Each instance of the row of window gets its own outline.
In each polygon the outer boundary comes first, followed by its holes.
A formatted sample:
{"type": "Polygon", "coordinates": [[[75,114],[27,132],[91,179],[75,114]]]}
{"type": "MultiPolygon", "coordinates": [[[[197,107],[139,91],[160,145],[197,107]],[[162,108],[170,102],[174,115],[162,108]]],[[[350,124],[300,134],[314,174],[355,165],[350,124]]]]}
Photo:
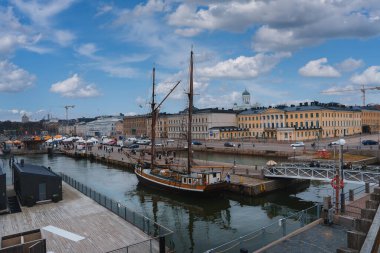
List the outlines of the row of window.
{"type": "MultiPolygon", "coordinates": [[[[272,115],[252,116],[253,117],[247,116],[242,117],[244,116],[239,117],[239,121],[244,121],[259,120],[259,117],[261,120],[270,119],[272,120],[277,119],[283,119],[285,115],[285,119],[296,119],[301,118],[299,119],[306,118],[314,118],[314,116],[319,119],[319,113],[296,113],[294,114],[290,114],[282,115],[284,114],[277,115],[279,114],[272,115]]],[[[359,118],[360,114],[359,113],[355,114],[351,113],[322,113],[322,117],[326,117],[355,118],[359,118]]]]}
{"type": "MultiPolygon", "coordinates": [[[[177,119],[173,120],[169,120],[169,124],[179,124],[183,123],[185,124],[187,123],[187,119],[177,119]]],[[[192,123],[207,123],[207,118],[193,118],[192,121],[192,123]]]]}

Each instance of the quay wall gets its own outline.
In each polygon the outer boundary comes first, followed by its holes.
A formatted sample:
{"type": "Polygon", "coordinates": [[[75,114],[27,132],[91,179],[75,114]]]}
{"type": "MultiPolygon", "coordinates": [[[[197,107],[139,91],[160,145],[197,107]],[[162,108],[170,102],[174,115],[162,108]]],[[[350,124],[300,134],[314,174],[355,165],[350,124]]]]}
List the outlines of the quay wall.
{"type": "MultiPolygon", "coordinates": [[[[253,172],[247,175],[241,174],[236,174],[234,173],[232,174],[245,179],[241,182],[235,183],[230,183],[227,190],[233,193],[249,196],[257,196],[269,193],[274,191],[283,189],[287,188],[300,187],[298,186],[305,187],[309,186],[310,182],[309,180],[291,179],[281,179],[271,180],[259,179],[261,176],[255,173],[252,176],[253,172]],[[252,181],[253,177],[255,182],[256,183],[244,183],[244,181],[252,181]]],[[[133,171],[134,167],[134,164],[129,162],[130,161],[122,160],[122,161],[110,158],[92,154],[67,152],[64,152],[64,154],[70,157],[77,159],[88,159],[97,162],[105,164],[110,164],[124,168],[133,171]]],[[[252,166],[245,166],[248,167],[243,169],[244,165],[239,165],[240,171],[252,171],[252,166]]]]}

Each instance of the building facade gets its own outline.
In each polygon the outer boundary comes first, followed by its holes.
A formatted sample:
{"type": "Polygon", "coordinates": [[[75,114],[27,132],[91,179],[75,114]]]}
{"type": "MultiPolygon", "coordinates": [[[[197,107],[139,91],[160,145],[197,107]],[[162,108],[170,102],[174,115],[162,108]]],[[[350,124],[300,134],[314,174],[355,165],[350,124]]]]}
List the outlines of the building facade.
{"type": "Polygon", "coordinates": [[[264,108],[255,108],[243,111],[238,116],[238,127],[248,129],[245,134],[247,138],[255,138],[274,139],[284,141],[292,141],[315,140],[322,138],[334,137],[339,137],[361,133],[361,111],[356,108],[343,106],[336,103],[322,104],[316,101],[309,103],[301,103],[297,106],[293,105],[289,106],[282,105],[274,107],[264,108]]]}
{"type": "Polygon", "coordinates": [[[363,133],[380,133],[380,110],[377,108],[373,106],[367,106],[365,107],[361,107],[362,115],[362,129],[363,133]]]}
{"type": "MultiPolygon", "coordinates": [[[[214,131],[211,129],[215,127],[232,126],[237,127],[236,117],[236,113],[232,110],[225,110],[216,108],[212,108],[198,109],[195,108],[193,112],[192,123],[192,139],[201,139],[199,140],[213,139],[215,138],[214,131]]],[[[168,138],[185,139],[187,135],[188,123],[188,117],[187,110],[183,111],[178,114],[168,115],[167,120],[168,138]]]]}
{"type": "Polygon", "coordinates": [[[89,122],[87,123],[86,136],[94,136],[99,137],[104,136],[117,137],[116,124],[122,120],[118,117],[103,117],[105,118],[100,118],[94,121],[89,122]]]}
{"type": "Polygon", "coordinates": [[[147,136],[148,132],[147,131],[147,121],[148,115],[136,115],[134,116],[128,116],[124,117],[123,124],[124,124],[124,128],[123,130],[125,135],[129,137],[138,137],[147,136]]]}

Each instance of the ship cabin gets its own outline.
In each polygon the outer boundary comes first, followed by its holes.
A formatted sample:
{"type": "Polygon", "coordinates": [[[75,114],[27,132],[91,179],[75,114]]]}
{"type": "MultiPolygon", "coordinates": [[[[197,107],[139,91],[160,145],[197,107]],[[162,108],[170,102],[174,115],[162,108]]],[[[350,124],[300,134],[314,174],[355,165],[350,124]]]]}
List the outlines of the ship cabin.
{"type": "Polygon", "coordinates": [[[181,181],[183,184],[194,185],[212,184],[220,182],[222,177],[222,173],[218,171],[214,171],[210,172],[192,172],[191,174],[181,175],[181,181]]]}

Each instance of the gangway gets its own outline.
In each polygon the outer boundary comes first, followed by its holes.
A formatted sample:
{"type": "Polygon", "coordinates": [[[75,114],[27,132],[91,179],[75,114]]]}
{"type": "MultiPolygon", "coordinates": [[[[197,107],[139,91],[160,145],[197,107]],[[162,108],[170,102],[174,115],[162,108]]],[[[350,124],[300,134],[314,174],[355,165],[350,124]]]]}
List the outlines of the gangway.
{"type": "MultiPolygon", "coordinates": [[[[263,167],[263,176],[270,178],[287,178],[304,179],[326,181],[331,181],[335,177],[336,173],[336,169],[332,166],[327,166],[311,167],[305,164],[281,164],[279,165],[271,166],[267,166],[263,167]]],[[[368,169],[371,167],[366,167],[366,169],[355,168],[351,169],[343,169],[343,178],[344,182],[353,183],[365,183],[378,184],[380,179],[380,167],[375,167],[368,169]]]]}

